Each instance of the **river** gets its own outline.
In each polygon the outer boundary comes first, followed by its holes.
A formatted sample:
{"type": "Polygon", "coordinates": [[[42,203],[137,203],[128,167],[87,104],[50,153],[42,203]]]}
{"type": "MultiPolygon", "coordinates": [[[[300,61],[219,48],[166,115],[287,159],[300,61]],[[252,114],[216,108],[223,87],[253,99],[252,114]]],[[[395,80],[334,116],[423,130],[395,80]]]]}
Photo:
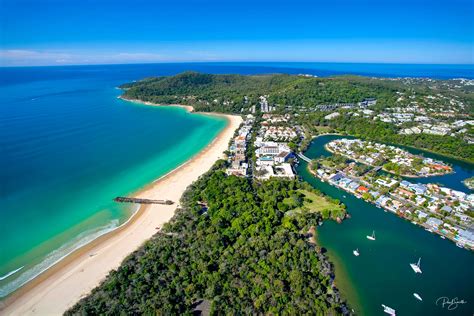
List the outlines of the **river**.
{"type": "MultiPolygon", "coordinates": [[[[352,308],[360,315],[383,315],[382,303],[396,309],[398,315],[474,315],[474,256],[472,252],[459,248],[451,241],[442,239],[411,223],[362,200],[356,198],[350,194],[317,179],[308,172],[306,163],[302,161],[297,169],[299,175],[305,180],[324,193],[343,202],[352,217],[341,224],[328,221],[318,228],[318,241],[327,251],[328,256],[335,265],[337,286],[352,308]],[[421,257],[422,274],[415,274],[408,264],[416,261],[421,257]],[[375,229],[377,241],[371,241],[366,238],[375,229]],[[360,257],[355,257],[351,251],[359,247],[360,257]],[[417,293],[424,299],[421,303],[412,294],[417,293]],[[447,300],[467,303],[443,304],[447,300]]],[[[456,172],[448,176],[423,179],[419,182],[437,182],[458,190],[470,191],[459,182],[474,174],[474,166],[422,151],[405,148],[411,152],[443,160],[452,164],[456,172]]],[[[305,155],[311,158],[332,155],[323,148],[327,142],[344,137],[333,135],[326,135],[314,139],[305,155]]]]}

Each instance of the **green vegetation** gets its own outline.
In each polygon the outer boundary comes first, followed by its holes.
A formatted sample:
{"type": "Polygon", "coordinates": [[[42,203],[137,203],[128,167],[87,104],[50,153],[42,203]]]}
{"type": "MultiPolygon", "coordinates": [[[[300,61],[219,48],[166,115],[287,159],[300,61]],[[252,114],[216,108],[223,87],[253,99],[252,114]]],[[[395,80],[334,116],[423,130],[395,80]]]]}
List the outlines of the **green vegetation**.
{"type": "Polygon", "coordinates": [[[321,78],[297,76],[281,74],[252,76],[232,75],[221,75],[203,74],[192,72],[186,72],[175,76],[150,78],[135,83],[125,84],[120,87],[126,90],[124,97],[130,99],[138,99],[151,102],[168,104],[179,103],[192,105],[199,111],[240,112],[242,108],[247,109],[251,106],[257,104],[261,95],[269,95],[268,103],[279,105],[279,108],[286,106],[298,107],[302,106],[313,107],[319,104],[345,102],[358,102],[368,97],[375,97],[385,101],[386,105],[395,104],[395,88],[377,80],[362,77],[348,76],[333,78],[321,78]]]}
{"type": "Polygon", "coordinates": [[[116,271],[111,272],[103,283],[68,311],[67,315],[105,314],[109,315],[142,314],[191,314],[194,304],[203,298],[211,302],[211,314],[308,314],[331,315],[340,314],[345,307],[331,281],[331,267],[325,258],[308,239],[307,232],[321,220],[321,212],[300,212],[285,217],[290,201],[296,205],[311,205],[315,210],[324,199],[315,191],[311,191],[309,184],[286,180],[272,180],[256,183],[244,178],[226,176],[222,170],[223,161],[219,161],[213,169],[188,188],[181,201],[182,207],[162,230],[126,259],[116,271]]]}
{"type": "Polygon", "coordinates": [[[303,203],[295,203],[294,197],[285,199],[283,202],[292,207],[291,214],[296,213],[315,212],[320,213],[323,218],[331,218],[335,220],[338,218],[342,220],[345,216],[346,212],[345,210],[345,206],[338,201],[331,198],[327,196],[323,196],[318,192],[313,189],[301,189],[297,191],[302,202],[303,203]]]}
{"type": "Polygon", "coordinates": [[[335,119],[328,121],[323,118],[327,113],[316,112],[307,115],[305,118],[298,118],[299,123],[309,129],[320,126],[326,126],[338,132],[357,137],[366,140],[376,141],[386,143],[398,144],[422,149],[438,153],[473,163],[474,163],[474,146],[466,144],[464,140],[456,137],[445,135],[418,134],[406,135],[398,134],[398,129],[395,125],[378,121],[368,120],[365,118],[342,115],[335,119]]]}
{"type": "MultiPolygon", "coordinates": [[[[368,97],[377,98],[377,104],[371,108],[378,113],[389,107],[409,106],[409,102],[426,103],[433,110],[443,112],[449,105],[449,98],[426,101],[428,96],[443,94],[465,104],[465,109],[453,115],[448,121],[472,117],[474,105],[474,95],[469,87],[456,88],[456,81],[405,79],[395,80],[348,76],[319,78],[279,74],[254,76],[201,74],[193,72],[187,72],[175,76],[151,78],[121,86],[125,91],[123,98],[168,104],[177,103],[192,105],[198,111],[211,111],[231,113],[247,113],[254,106],[259,111],[259,96],[268,95],[269,104],[276,107],[276,112],[289,112],[298,115],[293,123],[303,125],[308,135],[316,135],[325,132],[338,132],[366,139],[416,147],[474,163],[474,146],[466,144],[466,140],[460,137],[419,134],[403,135],[398,133],[402,127],[367,118],[348,115],[348,111],[339,110],[342,115],[330,122],[324,119],[328,112],[315,111],[316,105],[340,103],[357,103],[368,97]],[[413,95],[414,99],[406,97],[406,101],[397,102],[400,93],[406,96],[413,95]]],[[[303,150],[308,144],[308,138],[300,144],[303,150]]],[[[472,127],[468,127],[468,135],[472,135],[472,127]]]]}
{"type": "Polygon", "coordinates": [[[350,160],[345,157],[344,156],[335,154],[336,155],[326,156],[328,157],[322,156],[319,158],[312,160],[311,164],[310,165],[311,170],[315,171],[317,170],[322,166],[328,168],[333,168],[337,170],[341,170],[347,167],[348,161],[350,160]]]}
{"type": "Polygon", "coordinates": [[[464,183],[469,189],[474,190],[474,177],[470,177],[470,178],[464,180],[464,183]]]}

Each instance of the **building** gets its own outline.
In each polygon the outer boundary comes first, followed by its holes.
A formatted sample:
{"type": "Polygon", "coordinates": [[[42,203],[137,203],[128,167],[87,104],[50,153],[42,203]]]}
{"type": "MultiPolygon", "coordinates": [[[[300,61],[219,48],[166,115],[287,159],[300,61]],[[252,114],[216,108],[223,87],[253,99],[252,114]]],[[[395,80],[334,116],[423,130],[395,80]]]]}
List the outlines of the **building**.
{"type": "Polygon", "coordinates": [[[325,116],[324,119],[329,120],[331,120],[341,115],[339,114],[341,113],[335,112],[333,113],[332,113],[328,115],[325,116]]]}
{"type": "Polygon", "coordinates": [[[474,248],[474,232],[471,230],[467,230],[459,229],[458,232],[457,236],[455,238],[457,241],[463,244],[467,245],[472,248],[473,246],[474,248]]]}
{"type": "Polygon", "coordinates": [[[443,224],[443,221],[439,219],[431,217],[430,216],[426,222],[426,224],[430,226],[434,229],[439,229],[437,228],[443,224]]]}

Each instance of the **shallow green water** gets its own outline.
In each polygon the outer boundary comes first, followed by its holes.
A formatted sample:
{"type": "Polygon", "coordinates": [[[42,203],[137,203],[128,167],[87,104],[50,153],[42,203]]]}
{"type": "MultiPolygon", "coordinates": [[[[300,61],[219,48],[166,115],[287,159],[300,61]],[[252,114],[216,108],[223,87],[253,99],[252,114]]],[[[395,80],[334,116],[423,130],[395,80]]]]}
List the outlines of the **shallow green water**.
{"type": "Polygon", "coordinates": [[[1,242],[0,261],[0,298],[6,295],[78,247],[105,233],[114,229],[127,220],[136,209],[126,205],[113,202],[113,197],[130,194],[180,165],[204,148],[226,125],[225,119],[188,113],[184,109],[145,106],[116,99],[121,92],[114,87],[125,81],[107,73],[81,75],[79,66],[73,76],[66,76],[60,80],[54,78],[59,70],[53,68],[49,79],[46,71],[43,77],[30,81],[0,86],[0,127],[2,156],[0,156],[2,187],[0,195],[0,238],[1,242]]]}

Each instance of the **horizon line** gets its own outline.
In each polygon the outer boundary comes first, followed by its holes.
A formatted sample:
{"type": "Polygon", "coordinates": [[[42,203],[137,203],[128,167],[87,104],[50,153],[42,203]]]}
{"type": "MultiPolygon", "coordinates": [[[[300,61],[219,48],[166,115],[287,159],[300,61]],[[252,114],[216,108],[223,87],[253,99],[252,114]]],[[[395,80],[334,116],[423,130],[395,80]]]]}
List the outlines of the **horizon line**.
{"type": "Polygon", "coordinates": [[[275,61],[261,60],[263,61],[255,60],[233,60],[211,61],[202,61],[164,61],[142,62],[116,63],[110,63],[68,64],[33,65],[0,65],[0,68],[28,68],[51,67],[66,67],[89,66],[107,66],[130,65],[141,65],[164,64],[202,64],[237,63],[280,63],[307,64],[311,63],[318,64],[359,64],[402,65],[425,65],[448,66],[463,66],[474,67],[474,63],[424,63],[402,62],[384,62],[348,61],[301,61],[287,60],[275,61]]]}

